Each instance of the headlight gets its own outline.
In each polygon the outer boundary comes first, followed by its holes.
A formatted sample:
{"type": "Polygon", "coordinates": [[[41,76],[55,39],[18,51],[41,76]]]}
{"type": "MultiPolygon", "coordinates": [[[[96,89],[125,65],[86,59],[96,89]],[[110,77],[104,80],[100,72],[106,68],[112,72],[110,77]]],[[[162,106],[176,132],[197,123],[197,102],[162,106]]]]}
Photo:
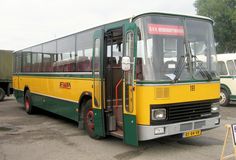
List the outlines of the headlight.
{"type": "Polygon", "coordinates": [[[216,103],[212,104],[211,108],[211,112],[214,113],[218,113],[219,111],[219,103],[216,103]]]}
{"type": "Polygon", "coordinates": [[[160,109],[152,109],[152,120],[165,120],[166,118],[166,109],[162,109],[164,108],[160,109]]]}

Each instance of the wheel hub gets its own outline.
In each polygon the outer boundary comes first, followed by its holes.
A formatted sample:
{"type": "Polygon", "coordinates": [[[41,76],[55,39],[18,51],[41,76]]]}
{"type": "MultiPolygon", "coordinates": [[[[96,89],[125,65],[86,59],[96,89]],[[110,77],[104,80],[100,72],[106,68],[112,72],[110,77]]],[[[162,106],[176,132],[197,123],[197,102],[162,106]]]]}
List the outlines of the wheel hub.
{"type": "Polygon", "coordinates": [[[26,98],[25,102],[25,106],[26,110],[29,110],[30,106],[30,103],[28,98],[26,98]]]}
{"type": "Polygon", "coordinates": [[[94,114],[92,110],[89,110],[87,113],[86,120],[87,118],[87,126],[88,126],[90,130],[94,130],[94,114]]]}
{"type": "Polygon", "coordinates": [[[223,104],[226,100],[226,96],[222,91],[220,94],[220,101],[219,99],[220,104],[223,104]]]}

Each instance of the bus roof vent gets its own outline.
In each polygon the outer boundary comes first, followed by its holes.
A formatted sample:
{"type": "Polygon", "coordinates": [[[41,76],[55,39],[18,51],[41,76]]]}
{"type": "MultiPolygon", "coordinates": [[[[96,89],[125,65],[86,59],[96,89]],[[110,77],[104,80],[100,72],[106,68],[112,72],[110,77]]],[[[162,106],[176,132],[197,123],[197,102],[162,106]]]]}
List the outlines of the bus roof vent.
{"type": "Polygon", "coordinates": [[[160,99],[169,98],[169,88],[156,88],[155,91],[155,95],[156,99],[160,99]]]}

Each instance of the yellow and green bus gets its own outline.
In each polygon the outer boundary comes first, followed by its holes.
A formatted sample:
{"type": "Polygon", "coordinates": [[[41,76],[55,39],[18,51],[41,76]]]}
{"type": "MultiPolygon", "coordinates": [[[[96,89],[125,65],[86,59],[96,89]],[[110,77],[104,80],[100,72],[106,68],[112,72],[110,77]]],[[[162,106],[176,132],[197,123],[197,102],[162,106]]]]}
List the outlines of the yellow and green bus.
{"type": "Polygon", "coordinates": [[[35,112],[36,107],[76,121],[80,129],[85,129],[90,137],[97,139],[111,135],[123,139],[124,143],[138,146],[138,142],[173,135],[179,135],[186,137],[200,135],[203,131],[217,127],[220,123],[220,115],[218,109],[218,102],[220,95],[220,88],[219,77],[216,71],[216,52],[211,19],[205,17],[160,13],[145,13],[131,18],[103,25],[30,47],[15,52],[15,71],[13,79],[14,93],[17,101],[24,104],[26,112],[30,114],[35,112]]]}

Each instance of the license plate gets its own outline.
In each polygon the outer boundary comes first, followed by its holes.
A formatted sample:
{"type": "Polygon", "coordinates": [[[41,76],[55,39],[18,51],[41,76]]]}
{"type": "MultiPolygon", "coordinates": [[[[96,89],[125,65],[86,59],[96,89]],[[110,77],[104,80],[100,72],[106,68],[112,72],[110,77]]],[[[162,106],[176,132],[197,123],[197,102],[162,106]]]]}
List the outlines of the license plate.
{"type": "Polygon", "coordinates": [[[198,136],[202,134],[201,130],[193,130],[195,131],[191,131],[183,133],[183,137],[185,138],[190,137],[198,136]]]}

